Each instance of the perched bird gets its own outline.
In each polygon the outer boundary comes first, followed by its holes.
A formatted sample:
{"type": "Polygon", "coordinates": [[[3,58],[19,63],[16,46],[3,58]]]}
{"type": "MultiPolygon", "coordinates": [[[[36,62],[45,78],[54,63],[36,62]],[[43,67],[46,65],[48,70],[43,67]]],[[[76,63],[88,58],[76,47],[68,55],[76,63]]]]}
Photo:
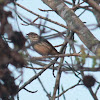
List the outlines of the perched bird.
{"type": "Polygon", "coordinates": [[[41,36],[40,36],[37,34],[33,32],[31,32],[27,34],[32,44],[32,46],[36,52],[37,52],[42,55],[55,55],[60,53],[53,47],[53,45],[41,36]]]}

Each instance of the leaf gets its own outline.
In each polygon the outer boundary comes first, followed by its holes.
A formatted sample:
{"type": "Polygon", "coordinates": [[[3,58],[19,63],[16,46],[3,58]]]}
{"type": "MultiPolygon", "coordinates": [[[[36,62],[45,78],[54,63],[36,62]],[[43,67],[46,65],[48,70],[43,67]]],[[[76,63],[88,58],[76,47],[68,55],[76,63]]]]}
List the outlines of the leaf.
{"type": "Polygon", "coordinates": [[[96,57],[95,57],[91,60],[93,60],[92,67],[93,68],[95,68],[96,64],[97,66],[96,57]]]}
{"type": "Polygon", "coordinates": [[[82,56],[81,61],[82,65],[84,65],[86,60],[86,56],[87,56],[85,52],[85,49],[82,45],[81,47],[81,58],[82,56]]]}

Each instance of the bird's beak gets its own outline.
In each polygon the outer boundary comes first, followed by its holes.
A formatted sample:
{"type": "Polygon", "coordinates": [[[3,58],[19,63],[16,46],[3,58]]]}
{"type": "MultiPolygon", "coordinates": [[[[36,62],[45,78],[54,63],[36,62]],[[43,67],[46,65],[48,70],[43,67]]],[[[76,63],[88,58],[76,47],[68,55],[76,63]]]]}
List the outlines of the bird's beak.
{"type": "Polygon", "coordinates": [[[29,39],[28,35],[30,34],[26,34],[26,38],[29,39]]]}

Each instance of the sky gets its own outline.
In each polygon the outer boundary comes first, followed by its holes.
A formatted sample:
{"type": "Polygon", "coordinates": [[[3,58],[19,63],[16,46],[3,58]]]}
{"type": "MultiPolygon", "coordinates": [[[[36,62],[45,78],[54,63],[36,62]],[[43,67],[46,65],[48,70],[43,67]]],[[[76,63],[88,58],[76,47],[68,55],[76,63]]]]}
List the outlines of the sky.
{"type": "MultiPolygon", "coordinates": [[[[36,93],[31,94],[24,90],[21,90],[19,93],[19,100],[48,100],[48,99],[41,86],[37,79],[36,80],[29,84],[26,88],[31,91],[35,91],[38,90],[38,92],[36,93]]],[[[78,86],[74,88],[65,93],[66,99],[69,100],[93,100],[93,99],[86,87],[82,86],[78,86]]],[[[50,9],[49,7],[44,4],[41,0],[19,0],[16,2],[22,5],[32,11],[36,13],[45,17],[47,16],[47,13],[45,12],[39,11],[38,7],[39,8],[46,10],[50,9]]],[[[53,90],[53,87],[55,83],[55,79],[52,74],[52,72],[51,70],[47,70],[39,77],[43,83],[46,88],[48,92],[52,94],[53,90]]],[[[37,32],[35,33],[39,34],[39,30],[35,27],[28,25],[30,26],[26,26],[22,25],[23,22],[19,19],[17,17],[18,23],[17,25],[15,20],[10,20],[13,26],[17,26],[12,28],[14,28],[14,30],[18,30],[22,31],[25,37],[27,33],[32,32],[37,32]],[[18,28],[19,25],[19,29],[18,28]]],[[[61,85],[63,85],[64,89],[66,89],[77,83],[78,79],[71,73],[62,73],[61,80],[61,85]]],[[[92,24],[96,24],[96,20],[95,19],[90,12],[85,12],[87,13],[83,15],[79,18],[83,21],[88,23],[85,24],[89,25],[92,24]],[[87,15],[88,13],[88,17],[87,15]]],[[[30,13],[17,6],[17,9],[18,13],[19,13],[32,21],[37,17],[30,13]]],[[[33,76],[35,75],[33,71],[34,70],[28,69],[23,69],[24,71],[23,79],[23,83],[21,85],[28,80],[33,76]]],[[[62,24],[66,25],[66,24],[62,18],[57,15],[57,14],[53,12],[49,12],[48,15],[49,18],[62,24]]],[[[51,23],[47,22],[47,25],[60,31],[61,32],[63,32],[65,29],[51,23]]],[[[63,43],[63,40],[60,38],[59,38],[50,40],[49,41],[54,44],[52,45],[57,45],[63,43]]],[[[98,34],[100,30],[98,29],[95,30],[91,30],[95,37],[100,40],[100,34],[98,34]]],[[[89,73],[91,72],[89,72],[84,73],[88,75],[88,74],[95,75],[95,77],[99,82],[100,80],[99,78],[100,74],[99,72],[89,73]]],[[[77,36],[75,34],[75,40],[79,43],[77,44],[83,45],[83,44],[77,36]]],[[[35,52],[31,52],[30,50],[30,54],[33,56],[41,56],[35,52]]],[[[88,60],[86,66],[91,66],[91,60],[88,60]]],[[[78,15],[83,11],[81,10],[76,11],[78,12],[74,12],[78,15]]],[[[70,62],[70,57],[66,57],[65,60],[70,62]]],[[[99,89],[98,96],[100,99],[100,91],[99,89]]],[[[94,91],[96,88],[96,84],[93,88],[94,91]]],[[[59,52],[60,48],[60,47],[58,47],[57,49],[59,52]]],[[[63,97],[60,97],[60,100],[63,100],[63,97]]],[[[34,67],[37,67],[37,65],[33,64],[34,67]]],[[[37,21],[35,22],[37,23],[41,22],[39,21],[41,20],[37,21]]],[[[77,52],[78,51],[81,49],[77,48],[77,52]]],[[[11,66],[11,70],[15,70],[12,68],[11,66]]],[[[56,72],[55,70],[55,74],[56,76],[56,72]]],[[[52,33],[53,32],[49,33],[52,34],[52,33]]],[[[68,52],[69,51],[65,52],[68,53],[68,52]]],[[[90,28],[92,27],[87,27],[90,28]]],[[[69,48],[68,46],[68,48],[67,51],[69,48]]],[[[18,80],[17,83],[18,85],[18,80]]],[[[42,21],[43,23],[43,20],[42,21]]],[[[16,75],[16,72],[15,73],[16,75]]]]}

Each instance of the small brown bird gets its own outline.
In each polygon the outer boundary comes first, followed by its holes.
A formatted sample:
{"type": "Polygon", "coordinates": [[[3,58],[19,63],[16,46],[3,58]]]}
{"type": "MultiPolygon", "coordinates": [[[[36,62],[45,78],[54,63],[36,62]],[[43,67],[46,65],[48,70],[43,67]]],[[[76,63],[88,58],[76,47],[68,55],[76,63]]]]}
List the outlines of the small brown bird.
{"type": "Polygon", "coordinates": [[[33,32],[31,32],[27,34],[32,44],[32,46],[36,52],[37,52],[42,55],[56,55],[60,53],[53,47],[53,45],[41,36],[40,36],[33,32]]]}

